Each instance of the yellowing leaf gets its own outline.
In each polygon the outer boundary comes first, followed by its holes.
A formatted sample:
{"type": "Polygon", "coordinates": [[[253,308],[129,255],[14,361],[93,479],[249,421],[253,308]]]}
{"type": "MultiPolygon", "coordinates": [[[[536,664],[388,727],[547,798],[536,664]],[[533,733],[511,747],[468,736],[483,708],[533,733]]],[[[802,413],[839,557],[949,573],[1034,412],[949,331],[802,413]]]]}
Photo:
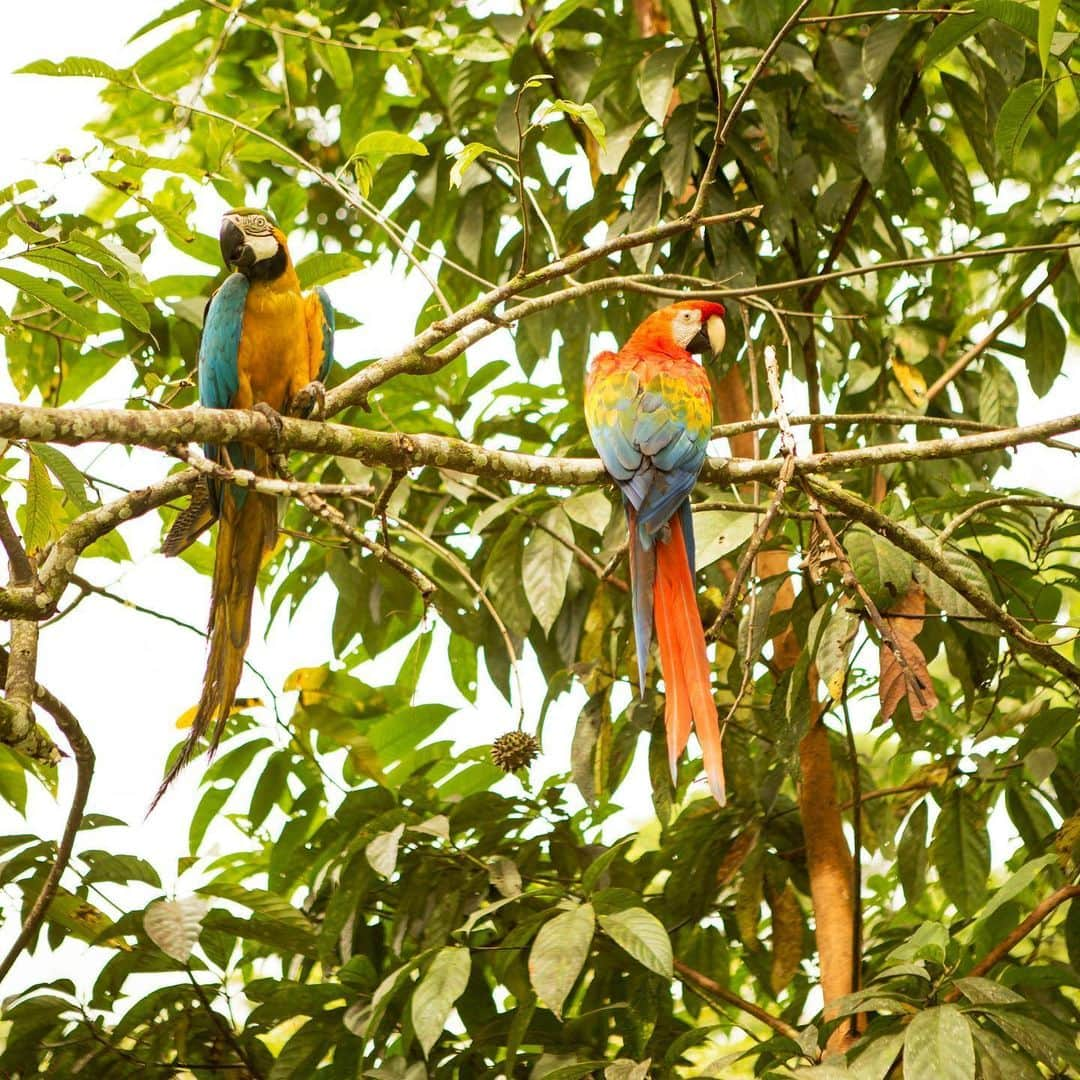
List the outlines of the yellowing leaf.
{"type": "Polygon", "coordinates": [[[919,369],[894,357],[891,362],[893,373],[899,385],[905,396],[915,406],[921,408],[926,405],[926,397],[927,385],[924,377],[919,369]]]}
{"type": "MultiPolygon", "coordinates": [[[[259,698],[245,698],[235,698],[229,713],[230,717],[244,713],[253,708],[263,706],[264,702],[259,698]]],[[[191,727],[199,707],[195,705],[188,709],[175,720],[175,727],[179,730],[185,730],[191,727]]]]}

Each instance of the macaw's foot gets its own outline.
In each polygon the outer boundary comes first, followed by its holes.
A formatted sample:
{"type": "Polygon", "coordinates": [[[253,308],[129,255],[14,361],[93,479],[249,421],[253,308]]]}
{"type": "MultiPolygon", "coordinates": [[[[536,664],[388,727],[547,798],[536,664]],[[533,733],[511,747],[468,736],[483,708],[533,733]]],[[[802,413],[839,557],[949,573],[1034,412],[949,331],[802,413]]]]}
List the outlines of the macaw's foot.
{"type": "Polygon", "coordinates": [[[320,380],[313,380],[297,392],[292,399],[289,406],[289,414],[307,419],[322,420],[325,414],[326,388],[320,380]]]}
{"type": "Polygon", "coordinates": [[[254,411],[265,417],[270,424],[273,431],[273,437],[275,448],[280,442],[283,434],[284,426],[282,417],[279,412],[266,402],[257,402],[251,407],[254,411]]]}

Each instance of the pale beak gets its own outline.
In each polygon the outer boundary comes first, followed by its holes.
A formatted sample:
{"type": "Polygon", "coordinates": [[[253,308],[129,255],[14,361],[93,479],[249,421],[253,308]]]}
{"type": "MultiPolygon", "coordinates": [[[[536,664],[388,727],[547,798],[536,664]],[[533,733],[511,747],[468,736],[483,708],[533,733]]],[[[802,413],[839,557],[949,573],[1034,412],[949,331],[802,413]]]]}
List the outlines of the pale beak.
{"type": "Polygon", "coordinates": [[[722,351],[726,342],[726,328],[723,319],[719,316],[714,315],[707,320],[707,333],[710,347],[715,357],[718,356],[722,351]]]}

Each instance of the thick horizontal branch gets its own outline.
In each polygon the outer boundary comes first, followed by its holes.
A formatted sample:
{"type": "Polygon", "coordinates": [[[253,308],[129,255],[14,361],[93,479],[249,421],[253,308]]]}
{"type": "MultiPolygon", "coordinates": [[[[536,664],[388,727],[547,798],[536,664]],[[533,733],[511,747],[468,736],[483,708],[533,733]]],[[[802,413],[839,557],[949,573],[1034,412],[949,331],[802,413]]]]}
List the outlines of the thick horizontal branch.
{"type": "MultiPolygon", "coordinates": [[[[389,433],[344,425],[284,418],[280,432],[261,414],[254,411],[195,409],[166,412],[139,412],[128,410],[66,409],[0,404],[0,437],[75,445],[93,441],[171,450],[189,443],[249,443],[271,451],[297,450],[357,459],[371,466],[407,469],[426,466],[544,486],[576,486],[607,481],[599,459],[551,457],[492,449],[441,435],[389,433]]],[[[894,443],[807,455],[796,459],[796,474],[829,474],[873,465],[968,456],[1046,440],[1057,435],[1080,430],[1080,413],[1037,424],[937,440],[894,443]]],[[[171,486],[162,492],[155,486],[78,518],[78,535],[48,556],[43,576],[77,544],[76,553],[117,522],[111,519],[119,512],[131,517],[140,498],[159,506],[191,488],[195,474],[186,472],[170,478],[171,486]]],[[[781,468],[781,460],[708,459],[700,479],[720,485],[777,478],[781,468]]]]}

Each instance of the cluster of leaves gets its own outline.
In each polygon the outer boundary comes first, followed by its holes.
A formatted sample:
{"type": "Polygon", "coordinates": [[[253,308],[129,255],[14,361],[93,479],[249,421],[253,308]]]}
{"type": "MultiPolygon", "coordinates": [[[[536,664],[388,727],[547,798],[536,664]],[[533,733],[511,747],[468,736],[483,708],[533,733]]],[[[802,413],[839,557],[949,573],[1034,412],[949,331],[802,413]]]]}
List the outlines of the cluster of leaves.
{"type": "MultiPolygon", "coordinates": [[[[953,588],[872,530],[835,521],[855,574],[930,687],[921,703],[897,692],[897,673],[859,659],[877,639],[798,514],[785,515],[768,548],[809,555],[823,575],[778,606],[791,572],[756,581],[750,612],[716,644],[718,704],[733,712],[727,738],[733,805],[693,801],[696,761],[669,777],[656,695],[624,707],[632,654],[623,570],[602,574],[624,535],[608,493],[533,490],[426,469],[400,479],[388,506],[391,546],[432,580],[457,690],[471,703],[487,677],[510,699],[517,657],[533,656],[549,688],[541,720],[576,679],[587,688],[568,771],[527,796],[497,774],[483,746],[457,751],[436,736],[449,708],[410,704],[434,640],[413,584],[292,506],[286,543],[267,573],[274,616],[286,618],[320,578],[335,585],[334,659],[285,683],[301,696],[284,746],[244,721],[206,776],[190,834],[194,860],[212,822],[231,821],[234,850],[206,865],[198,902],[159,907],[157,871],[132,857],[83,847],[49,912],[48,943],[92,939],[107,958],[88,999],[67,979],[32,988],[9,1004],[0,1071],[97,1076],[159,1063],[198,1072],[234,1064],[260,1076],[438,1076],[633,1077],[783,1071],[813,1061],[836,1022],[782,1035],[737,1012],[687,968],[797,1028],[816,984],[806,843],[794,794],[812,689],[841,717],[878,699],[884,724],[854,742],[831,734],[841,802],[860,801],[866,985],[844,1014],[879,1014],[838,1074],[882,1078],[901,1054],[911,1074],[993,1078],[1075,1068],[1080,915],[1070,908],[1064,935],[1046,934],[994,982],[962,976],[1047,890],[1075,873],[1080,756],[1075,687],[1011,647],[953,588]],[[639,747],[645,743],[658,826],[621,845],[596,842],[639,747]],[[412,636],[411,654],[396,685],[369,687],[350,672],[412,636]],[[1016,830],[1005,886],[992,890],[988,819],[1002,810],[1016,830]],[[91,904],[90,890],[112,891],[130,913],[113,923],[91,904]]],[[[181,1],[145,29],[165,36],[126,72],[89,60],[32,64],[31,72],[106,79],[95,154],[55,168],[93,171],[101,194],[80,213],[59,213],[32,183],[0,192],[0,237],[16,256],[0,272],[19,297],[1,319],[11,376],[23,398],[74,403],[124,359],[133,362],[132,408],[189,405],[202,305],[220,270],[216,244],[190,227],[196,200],[212,190],[228,206],[263,201],[291,237],[320,249],[298,262],[304,286],[335,282],[344,317],[379,318],[348,297],[347,277],[409,247],[455,309],[525,267],[685,212],[712,148],[716,119],[795,6],[787,0],[657,4],[647,34],[627,5],[576,2],[477,19],[467,6],[181,1]],[[187,273],[150,279],[142,259],[163,242],[197,261],[187,273]]],[[[721,225],[594,262],[578,279],[660,272],[760,288],[834,267],[916,260],[958,248],[1055,243],[1074,234],[1076,4],[972,0],[963,13],[801,23],[779,47],[729,137],[707,212],[763,203],[760,223],[721,225]]],[[[789,321],[794,375],[818,386],[833,410],[926,416],[919,436],[952,433],[955,420],[1014,425],[1022,383],[1043,397],[1059,382],[1069,333],[1080,333],[1080,284],[1068,251],[898,266],[780,292],[784,307],[828,313],[789,321]],[[926,391],[968,346],[974,329],[1017,304],[1048,275],[1018,334],[1001,336],[931,400],[926,391]]],[[[595,291],[522,321],[499,360],[459,359],[430,375],[392,379],[343,420],[377,430],[442,434],[541,454],[587,453],[580,380],[594,332],[624,336],[648,308],[643,297],[595,291]]],[[[1007,458],[1001,453],[888,465],[844,481],[923,539],[1043,642],[1080,616],[1075,513],[1027,491],[1002,504],[992,478],[1007,458]]],[[[33,445],[4,457],[4,483],[27,488],[19,524],[30,550],[44,548],[97,494],[62,453],[33,445]]],[[[755,515],[712,509],[696,515],[703,618],[713,621],[755,515]]],[[[56,845],[31,835],[10,837],[0,883],[36,897],[56,845]]],[[[829,450],[893,441],[903,425],[846,421],[825,430],[829,450]]],[[[292,464],[305,480],[388,483],[356,464],[307,455],[292,464]]],[[[26,802],[25,762],[0,750],[0,793],[19,810],[26,802]]],[[[744,327],[733,305],[726,366],[749,366],[744,327]]],[[[370,504],[350,502],[343,512],[377,537],[370,504]]],[[[117,533],[90,554],[130,558],[117,533]]],[[[199,544],[184,557],[206,573],[211,550],[199,544]]],[[[739,374],[714,371],[724,403],[739,374]]],[[[418,325],[443,314],[434,289],[418,325]]],[[[703,486],[706,501],[750,497],[703,486]]],[[[833,15],[874,7],[841,0],[833,15]]]]}

